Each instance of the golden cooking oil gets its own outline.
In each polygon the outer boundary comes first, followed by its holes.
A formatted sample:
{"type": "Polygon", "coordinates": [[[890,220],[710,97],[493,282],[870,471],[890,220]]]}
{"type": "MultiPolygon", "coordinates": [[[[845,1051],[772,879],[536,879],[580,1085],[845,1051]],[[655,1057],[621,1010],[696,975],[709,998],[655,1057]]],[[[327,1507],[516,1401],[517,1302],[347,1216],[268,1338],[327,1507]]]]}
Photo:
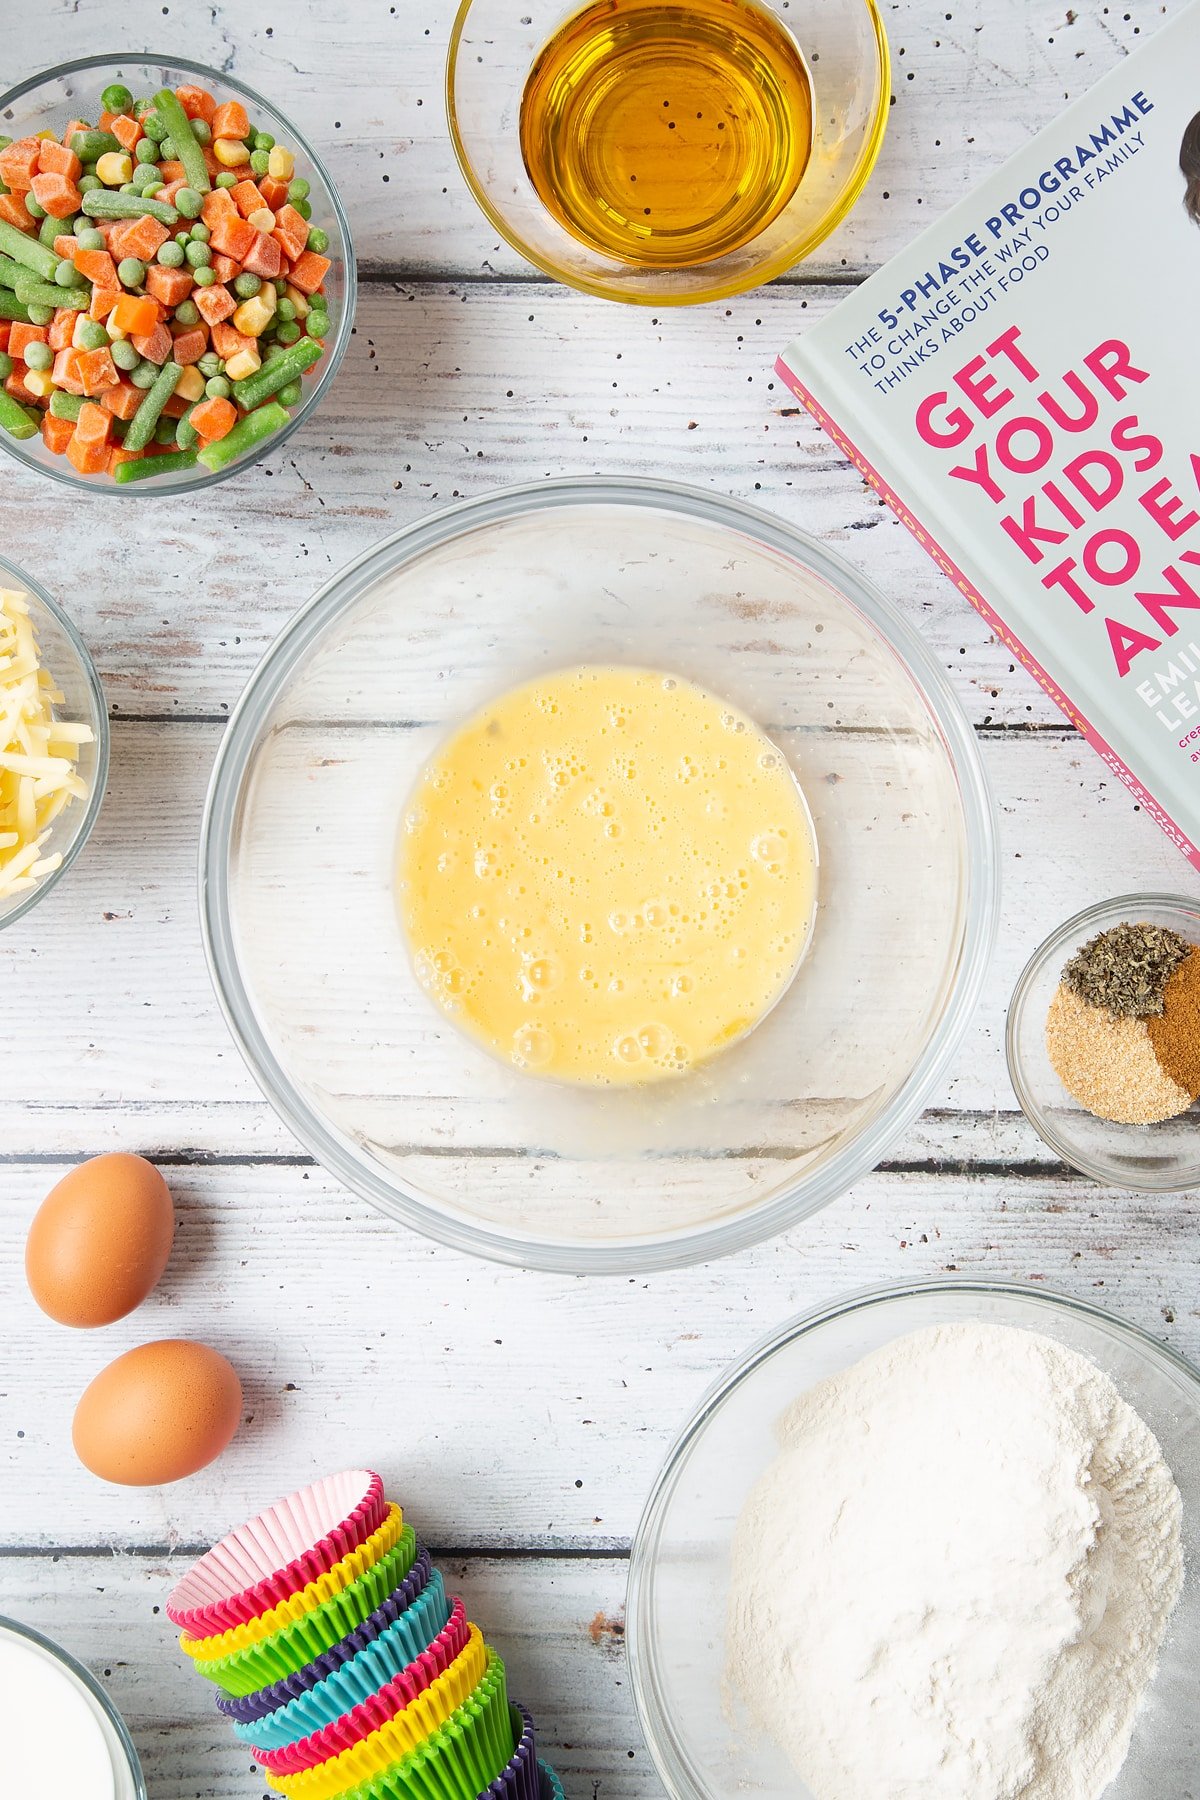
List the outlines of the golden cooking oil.
{"type": "Polygon", "coordinates": [[[684,268],[714,261],[752,240],[784,210],[800,182],[813,145],[812,83],[801,52],[783,24],[752,0],[594,0],[565,22],[538,54],[526,82],[519,120],[527,173],[543,203],[568,231],[594,251],[641,267],[684,268]]]}

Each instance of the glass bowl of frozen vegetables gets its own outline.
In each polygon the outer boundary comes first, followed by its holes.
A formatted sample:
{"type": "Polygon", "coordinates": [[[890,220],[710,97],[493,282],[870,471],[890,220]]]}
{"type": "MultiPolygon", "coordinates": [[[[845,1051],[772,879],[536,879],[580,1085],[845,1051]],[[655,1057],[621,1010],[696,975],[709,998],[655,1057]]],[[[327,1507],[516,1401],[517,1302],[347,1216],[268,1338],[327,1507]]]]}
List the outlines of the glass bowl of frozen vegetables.
{"type": "Polygon", "coordinates": [[[354,257],[344,210],[320,159],[296,128],[265,99],[227,75],[185,59],[98,56],[67,63],[9,90],[0,102],[0,444],[18,460],[70,485],[128,494],[194,491],[275,452],[317,406],[336,373],[351,334],[356,288],[354,257]]]}

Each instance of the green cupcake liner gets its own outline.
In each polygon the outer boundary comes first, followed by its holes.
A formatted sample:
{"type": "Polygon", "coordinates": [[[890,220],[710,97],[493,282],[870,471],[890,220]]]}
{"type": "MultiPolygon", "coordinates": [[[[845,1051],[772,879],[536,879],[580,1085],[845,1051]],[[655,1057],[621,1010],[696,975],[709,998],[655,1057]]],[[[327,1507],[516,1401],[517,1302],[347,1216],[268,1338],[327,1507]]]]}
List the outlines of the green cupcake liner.
{"type": "Polygon", "coordinates": [[[504,1769],[515,1751],[514,1726],[508,1700],[505,1666],[495,1651],[489,1651],[488,1671],[480,1685],[447,1722],[419,1746],[378,1775],[348,1791],[339,1800],[477,1800],[504,1769]]]}
{"type": "Polygon", "coordinates": [[[243,1697],[287,1677],[329,1650],[365,1621],[404,1580],[416,1559],[417,1543],[413,1528],[406,1524],[395,1547],[348,1587],[262,1641],[218,1659],[195,1661],[196,1671],[231,1695],[243,1697]]]}

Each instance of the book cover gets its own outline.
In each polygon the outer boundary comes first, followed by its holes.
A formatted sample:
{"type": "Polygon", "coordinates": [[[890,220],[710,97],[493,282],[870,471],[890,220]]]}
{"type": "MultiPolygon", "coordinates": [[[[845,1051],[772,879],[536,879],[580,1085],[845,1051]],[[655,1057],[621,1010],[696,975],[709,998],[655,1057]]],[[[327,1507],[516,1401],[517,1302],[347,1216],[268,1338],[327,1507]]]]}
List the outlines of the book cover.
{"type": "Polygon", "coordinates": [[[1200,273],[1200,0],[1191,5],[782,355],[780,376],[1192,862],[1200,868],[1200,273]]]}

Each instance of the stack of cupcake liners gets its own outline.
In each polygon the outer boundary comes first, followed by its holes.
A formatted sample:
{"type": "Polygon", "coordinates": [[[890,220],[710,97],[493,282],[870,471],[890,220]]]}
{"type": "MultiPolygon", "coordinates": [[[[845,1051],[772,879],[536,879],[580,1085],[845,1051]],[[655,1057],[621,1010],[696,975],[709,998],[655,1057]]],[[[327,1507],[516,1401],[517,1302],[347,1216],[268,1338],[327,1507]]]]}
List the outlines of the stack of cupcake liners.
{"type": "Polygon", "coordinates": [[[167,1598],[166,1613],[181,1629],[180,1645],[198,1672],[218,1688],[217,1705],[258,1762],[269,1785],[292,1800],[564,1800],[558,1776],[537,1755],[535,1725],[527,1710],[509,1700],[504,1663],[467,1617],[462,1600],[448,1597],[443,1579],[373,1471],[353,1470],[319,1481],[279,1502],[222,1540],[190,1569],[167,1598]]]}

